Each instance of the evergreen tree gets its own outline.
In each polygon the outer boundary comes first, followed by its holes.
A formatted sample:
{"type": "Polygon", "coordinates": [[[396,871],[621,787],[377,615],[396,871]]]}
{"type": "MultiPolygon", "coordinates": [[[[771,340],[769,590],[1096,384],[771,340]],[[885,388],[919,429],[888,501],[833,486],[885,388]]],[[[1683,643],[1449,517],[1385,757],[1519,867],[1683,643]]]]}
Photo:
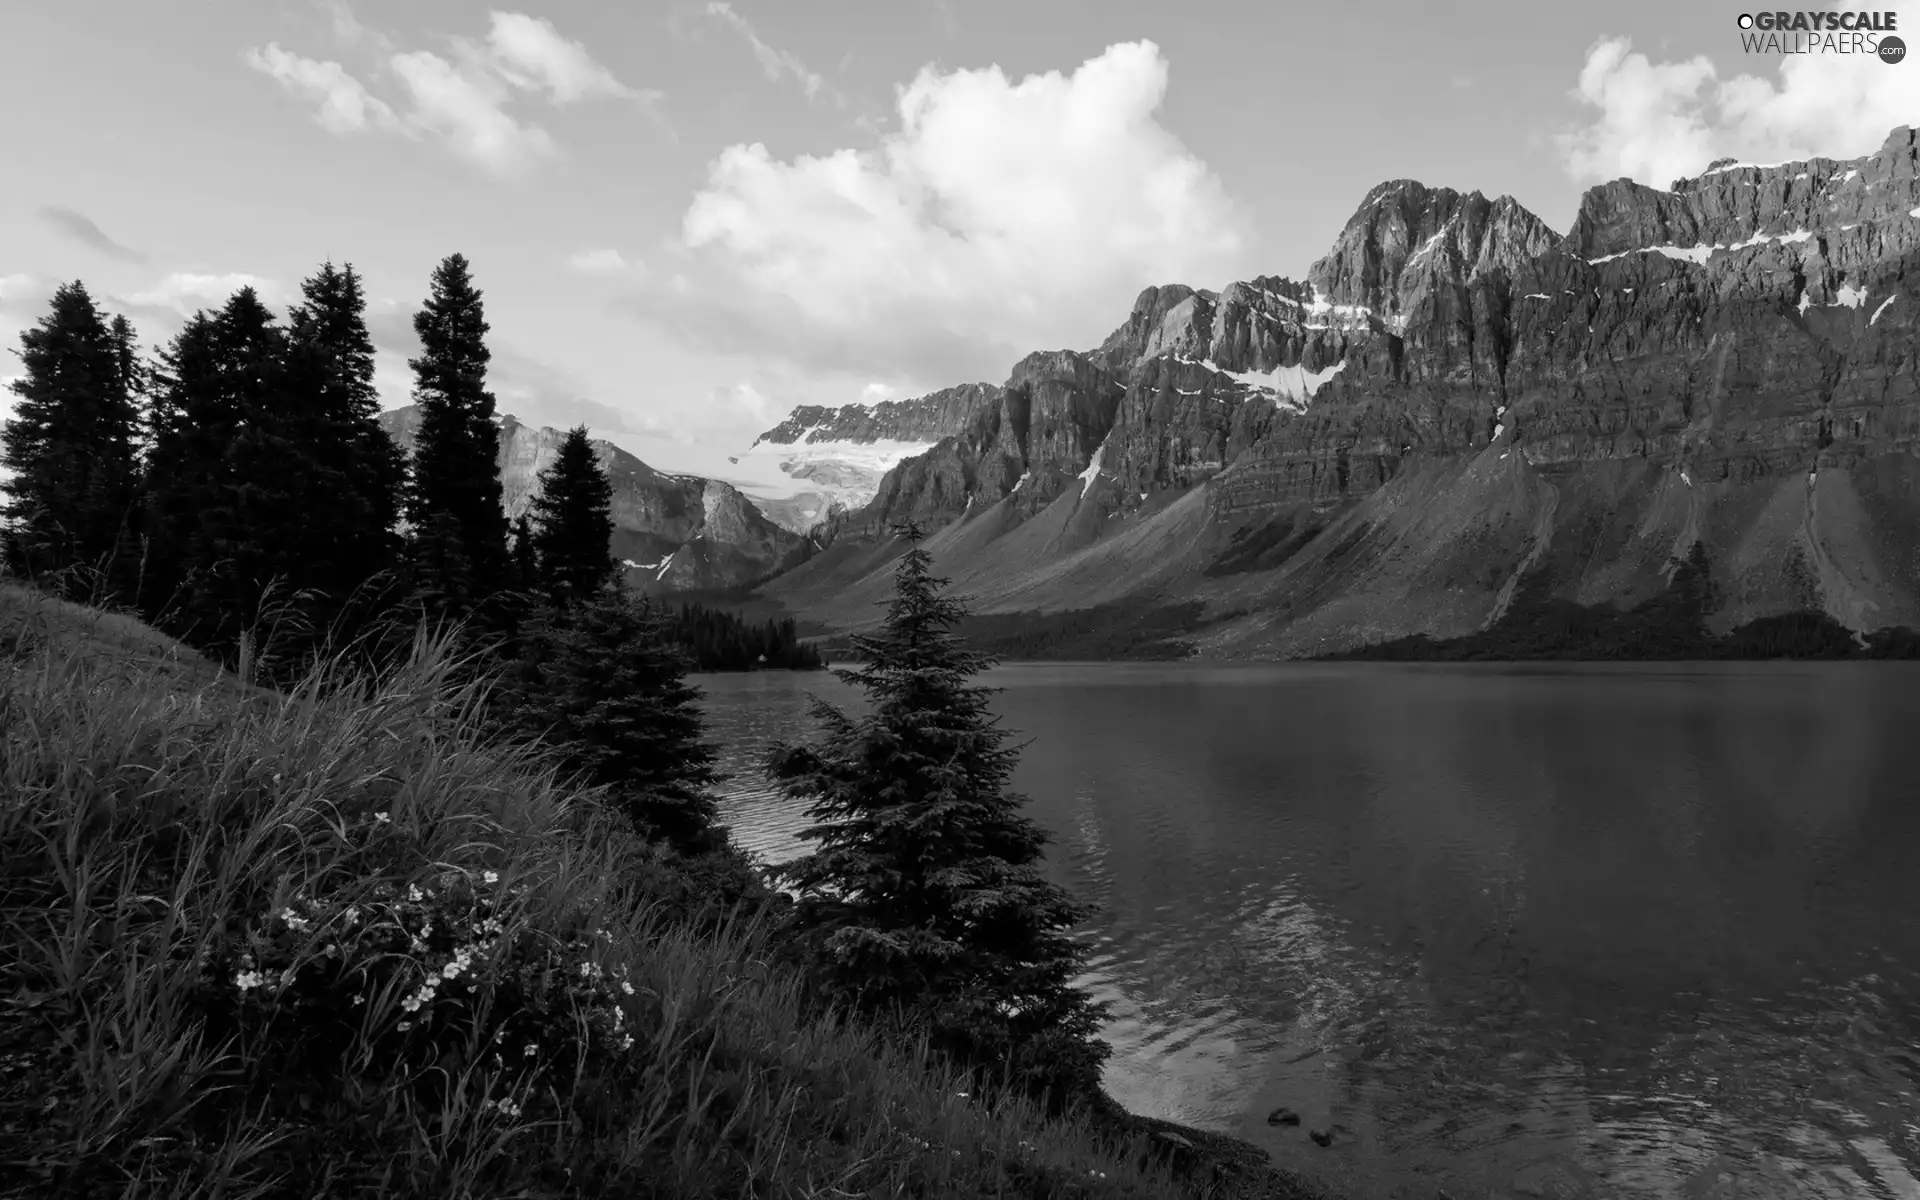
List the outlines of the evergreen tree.
{"type": "Polygon", "coordinates": [[[433,273],[429,298],[413,319],[424,353],[409,362],[415,376],[414,398],[421,412],[407,500],[408,517],[418,534],[413,564],[419,597],[442,614],[463,616],[513,584],[502,489],[498,469],[498,430],[494,424],[495,400],[484,384],[489,360],[482,296],[471,280],[467,260],[455,253],[442,261],[433,273]]]}
{"type": "Polygon", "coordinates": [[[963,648],[951,630],[965,615],[961,604],[942,593],[916,527],[900,531],[912,544],[897,566],[894,596],[879,634],[853,639],[860,668],[835,672],[868,692],[872,712],[857,721],[823,702],[815,705],[826,735],[816,746],[780,746],[769,756],[769,772],[790,795],[806,801],[815,824],[801,834],[818,847],[781,871],[800,893],[794,920],[829,994],[858,1008],[901,1011],[922,1023],[938,1046],[957,1060],[992,1073],[1004,1070],[1022,1087],[1055,1103],[1094,1098],[1106,1049],[1096,1036],[1102,1010],[1070,984],[1083,962],[1069,930],[1090,912],[1041,873],[1046,832],[1022,814],[1023,798],[1006,790],[1018,755],[987,710],[989,689],[968,682],[992,660],[963,648]]]}
{"type": "Polygon", "coordinates": [[[290,312],[288,340],[288,395],[280,410],[284,419],[296,425],[296,438],[306,462],[304,484],[309,499],[305,581],[325,596],[319,617],[335,620],[353,593],[395,566],[399,544],[396,530],[406,469],[402,452],[378,422],[379,403],[374,381],[374,348],[366,326],[364,290],[351,264],[338,269],[329,261],[302,284],[304,303],[290,312]]]}
{"type": "Polygon", "coordinates": [[[716,811],[710,788],[717,780],[714,751],[706,744],[697,690],[686,682],[686,664],[660,614],[648,601],[634,599],[617,586],[566,609],[547,608],[527,622],[503,687],[507,702],[502,708],[523,733],[539,737],[557,749],[564,764],[593,784],[608,786],[612,800],[645,836],[667,843],[687,854],[724,846],[724,833],[714,827],[716,811]]]}
{"type": "Polygon", "coordinates": [[[599,465],[585,426],[578,426],[566,433],[554,463],[539,474],[538,489],[530,504],[533,547],[542,586],[555,603],[563,605],[597,596],[616,578],[617,568],[609,549],[614,527],[611,514],[612,488],[606,473],[599,465]]]}
{"type": "Polygon", "coordinates": [[[128,593],[135,564],[132,536],[140,486],[136,443],[138,375],[128,364],[138,361],[130,328],[122,317],[109,328],[82,283],[75,281],[56,290],[49,314],[20,338],[25,375],[10,386],[16,397],[13,416],[5,425],[2,460],[12,476],[3,486],[10,497],[4,509],[12,527],[5,546],[8,565],[16,572],[49,578],[64,593],[77,598],[128,593]]]}
{"type": "Polygon", "coordinates": [[[533,536],[528,518],[524,513],[513,521],[512,548],[516,586],[526,592],[535,592],[539,588],[538,564],[534,549],[533,536]]]}
{"type": "Polygon", "coordinates": [[[288,382],[285,333],[251,287],[242,287],[215,316],[196,314],[165,355],[154,403],[148,517],[152,545],[149,599],[167,611],[152,614],[196,645],[230,657],[243,633],[255,625],[270,587],[295,588],[302,582],[299,567],[308,526],[303,482],[308,468],[286,411],[288,382]]]}

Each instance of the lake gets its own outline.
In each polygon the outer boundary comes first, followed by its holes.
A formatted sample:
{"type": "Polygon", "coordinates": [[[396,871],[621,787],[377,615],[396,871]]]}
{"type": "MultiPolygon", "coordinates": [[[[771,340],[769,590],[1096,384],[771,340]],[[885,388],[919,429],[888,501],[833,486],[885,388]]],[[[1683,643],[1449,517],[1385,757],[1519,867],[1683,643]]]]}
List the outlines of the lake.
{"type": "MultiPolygon", "coordinates": [[[[1104,911],[1090,926],[1090,991],[1112,1004],[1107,1088],[1134,1111],[1240,1135],[1358,1197],[1841,1197],[1920,1200],[1920,669],[1900,664],[1213,665],[1176,664],[1009,664],[989,674],[1004,723],[1027,741],[1016,781],[1052,833],[1051,873],[1104,911]],[[1283,1103],[1304,1114],[1302,1127],[1269,1127],[1265,1114],[1283,1103]],[[1310,1126],[1332,1127],[1332,1146],[1309,1143],[1310,1126]]],[[[769,741],[810,736],[809,694],[857,708],[858,693],[824,673],[698,677],[731,780],[722,809],[742,842],[772,861],[795,853],[802,812],[765,788],[755,764],[769,741]]]]}

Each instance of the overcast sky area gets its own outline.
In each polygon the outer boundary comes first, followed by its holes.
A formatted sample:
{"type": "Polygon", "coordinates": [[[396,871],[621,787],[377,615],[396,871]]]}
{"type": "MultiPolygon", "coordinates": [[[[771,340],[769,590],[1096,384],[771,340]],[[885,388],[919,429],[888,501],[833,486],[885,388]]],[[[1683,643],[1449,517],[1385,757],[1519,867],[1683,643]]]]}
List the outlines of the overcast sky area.
{"type": "Polygon", "coordinates": [[[20,0],[0,11],[0,344],[12,351],[59,281],[82,278],[107,310],[131,315],[150,347],[248,281],[278,310],[320,261],[351,262],[366,278],[387,404],[406,403],[412,314],[440,257],[464,252],[486,296],[500,408],[540,425],[587,424],[663,469],[712,472],[795,406],[903,397],[970,380],[1000,381],[1026,351],[1095,346],[1150,283],[1215,287],[1261,274],[1304,275],[1373,185],[1394,177],[1515,198],[1564,230],[1586,185],[1627,174],[1661,187],[1725,154],[1762,162],[1871,153],[1894,125],[1920,119],[1920,65],[1841,56],[1749,57],[1740,50],[1736,4],[1654,2],[1311,5],[1146,0],[533,0],[505,9],[437,0],[342,5],[293,0],[20,0]]]}

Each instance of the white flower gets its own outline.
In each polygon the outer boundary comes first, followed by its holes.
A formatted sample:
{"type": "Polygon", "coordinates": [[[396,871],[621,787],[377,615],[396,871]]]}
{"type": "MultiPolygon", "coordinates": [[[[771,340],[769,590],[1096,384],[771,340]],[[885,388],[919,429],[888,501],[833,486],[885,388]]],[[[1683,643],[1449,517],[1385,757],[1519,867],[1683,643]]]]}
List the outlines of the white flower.
{"type": "Polygon", "coordinates": [[[343,914],[346,924],[351,925],[356,924],[360,918],[360,911],[357,906],[349,906],[343,914]]]}
{"type": "Polygon", "coordinates": [[[626,995],[631,996],[635,994],[635,990],[631,983],[623,980],[620,985],[621,989],[626,995]]]}
{"type": "Polygon", "coordinates": [[[243,991],[265,985],[266,977],[257,971],[247,970],[237,974],[234,981],[236,987],[243,991]]]}
{"type": "Polygon", "coordinates": [[[385,811],[381,811],[374,814],[375,822],[384,823],[390,823],[390,814],[385,811]]]}
{"type": "Polygon", "coordinates": [[[485,883],[490,884],[494,884],[498,883],[500,877],[496,871],[490,870],[483,871],[482,877],[485,883]]]}
{"type": "Polygon", "coordinates": [[[537,1050],[537,1043],[529,1042],[523,1049],[523,1056],[533,1056],[537,1050]]]}
{"type": "Polygon", "coordinates": [[[408,900],[412,902],[419,902],[422,898],[422,893],[418,886],[414,884],[409,884],[407,895],[408,900]]]}

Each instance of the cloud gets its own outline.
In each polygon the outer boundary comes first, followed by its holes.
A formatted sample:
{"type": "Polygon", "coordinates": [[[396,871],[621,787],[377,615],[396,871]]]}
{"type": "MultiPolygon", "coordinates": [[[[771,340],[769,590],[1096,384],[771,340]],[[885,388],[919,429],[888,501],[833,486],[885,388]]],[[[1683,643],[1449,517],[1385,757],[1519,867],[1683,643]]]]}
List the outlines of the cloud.
{"type": "Polygon", "coordinates": [[[1657,63],[1632,50],[1628,38],[1600,40],[1589,52],[1573,95],[1596,112],[1589,121],[1557,138],[1566,171],[1577,181],[1601,181],[1626,175],[1657,187],[1700,173],[1714,159],[1731,155],[1746,161],[1779,162],[1818,156],[1849,158],[1874,152],[1892,128],[1913,122],[1920,111],[1920,73],[1901,65],[1889,68],[1870,55],[1815,54],[1783,56],[1774,79],[1744,73],[1724,79],[1707,56],[1657,63]]]}
{"type": "Polygon", "coordinates": [[[242,52],[243,61],[255,70],[274,78],[284,89],[317,105],[313,118],[323,128],[335,134],[359,133],[370,129],[400,131],[401,124],[390,106],[374,96],[338,62],[314,60],[286,51],[276,43],[269,43],[264,49],[250,48],[242,52]]]}
{"type": "Polygon", "coordinates": [[[587,274],[619,274],[643,270],[643,264],[636,260],[629,260],[616,248],[600,248],[589,250],[584,250],[569,257],[566,264],[574,271],[587,274]]]}
{"type": "Polygon", "coordinates": [[[456,154],[494,174],[507,177],[522,174],[536,162],[559,152],[551,136],[539,126],[522,122],[504,110],[509,93],[503,81],[487,72],[481,63],[470,62],[464,70],[431,51],[417,51],[393,55],[388,64],[406,88],[412,103],[408,122],[439,135],[456,154]]]}
{"type": "Polygon", "coordinates": [[[594,60],[582,44],[564,39],[549,21],[517,13],[492,12],[489,43],[496,66],[509,81],[526,90],[545,89],[552,104],[567,105],[595,95],[653,103],[663,96],[659,91],[640,92],[620,82],[609,69],[594,60]]]}
{"type": "Polygon", "coordinates": [[[1114,45],[1067,76],[1054,72],[1013,82],[998,67],[943,73],[926,67],[898,97],[899,126],[874,149],[776,161],[762,145],[735,145],[722,152],[683,218],[682,238],[701,281],[684,290],[655,285],[625,297],[624,306],[703,348],[776,358],[806,369],[937,384],[1002,376],[1017,356],[1037,348],[1097,345],[1144,285],[1177,281],[1218,286],[1239,266],[1249,223],[1213,173],[1155,118],[1169,82],[1167,63],[1151,42],[1114,45]]]}
{"type": "Polygon", "coordinates": [[[864,386],[860,394],[859,402],[869,406],[895,399],[898,391],[892,386],[879,382],[871,382],[864,386]]]}
{"type": "Polygon", "coordinates": [[[384,34],[361,23],[347,4],[335,0],[327,5],[336,39],[346,46],[370,45],[382,53],[391,53],[394,47],[391,39],[384,34]]]}
{"type": "Polygon", "coordinates": [[[743,381],[731,385],[713,388],[709,395],[705,409],[691,416],[707,429],[729,429],[751,427],[757,432],[781,421],[793,406],[779,402],[764,393],[751,382],[743,381]]]}
{"type": "Polygon", "coordinates": [[[376,129],[408,136],[433,135],[463,159],[500,178],[522,176],[537,163],[558,156],[559,147],[546,129],[507,110],[517,95],[537,95],[556,108],[595,97],[631,100],[671,135],[659,111],[662,92],[626,86],[579,43],[565,39],[549,21],[519,13],[493,11],[485,43],[452,37],[450,56],[427,50],[395,52],[392,39],[361,24],[343,3],[332,8],[335,36],[347,45],[376,48],[386,71],[398,82],[404,105],[381,100],[338,62],[311,60],[274,44],[242,52],[245,62],[316,105],[315,121],[333,133],[344,134],[376,129]]]}
{"type": "Polygon", "coordinates": [[[150,288],[126,295],[120,302],[139,309],[170,312],[184,318],[201,309],[217,309],[243,287],[253,287],[260,299],[270,307],[283,310],[290,297],[289,293],[274,280],[246,273],[207,274],[176,271],[165,276],[150,288]]]}
{"type": "Polygon", "coordinates": [[[766,78],[776,83],[788,78],[799,84],[804,95],[811,101],[825,94],[843,108],[846,102],[845,97],[827,84],[823,76],[813,71],[797,56],[790,52],[774,48],[761,39],[752,23],[736,12],[726,0],[710,0],[705,10],[708,15],[724,22],[746,39],[766,78]]]}
{"type": "Polygon", "coordinates": [[[114,241],[91,219],[73,209],[57,206],[45,206],[40,211],[41,218],[72,238],[108,257],[134,264],[144,264],[148,257],[143,253],[114,241]]]}

